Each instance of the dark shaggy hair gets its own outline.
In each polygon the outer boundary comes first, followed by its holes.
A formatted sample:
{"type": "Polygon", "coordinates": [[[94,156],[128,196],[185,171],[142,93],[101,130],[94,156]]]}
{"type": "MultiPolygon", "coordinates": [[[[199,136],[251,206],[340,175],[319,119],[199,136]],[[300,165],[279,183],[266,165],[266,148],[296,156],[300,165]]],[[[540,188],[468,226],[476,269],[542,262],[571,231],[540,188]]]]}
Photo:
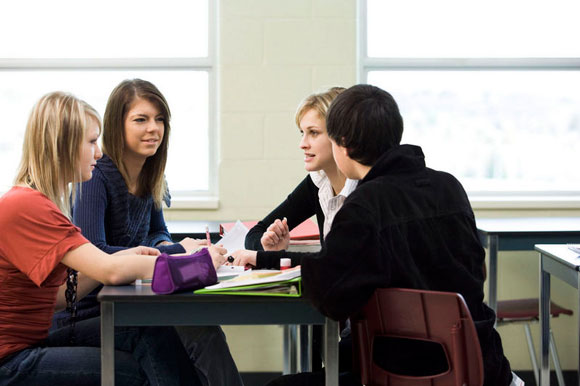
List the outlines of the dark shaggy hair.
{"type": "Polygon", "coordinates": [[[372,166],[383,153],[390,149],[399,145],[402,137],[403,129],[403,121],[394,98],[387,92],[377,87],[370,85],[361,84],[354,86],[339,94],[330,106],[327,116],[327,131],[330,138],[340,146],[347,148],[349,157],[363,165],[372,166]]]}

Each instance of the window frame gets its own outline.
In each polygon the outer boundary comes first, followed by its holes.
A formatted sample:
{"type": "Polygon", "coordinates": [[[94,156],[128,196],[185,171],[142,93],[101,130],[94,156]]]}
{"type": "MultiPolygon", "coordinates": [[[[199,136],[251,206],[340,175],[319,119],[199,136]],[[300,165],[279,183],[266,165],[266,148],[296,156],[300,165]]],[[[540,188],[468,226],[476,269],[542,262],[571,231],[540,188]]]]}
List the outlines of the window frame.
{"type": "Polygon", "coordinates": [[[63,71],[86,70],[104,71],[113,70],[129,71],[144,70],[187,70],[207,72],[208,76],[208,162],[208,190],[198,191],[171,191],[172,198],[171,209],[217,209],[219,204],[218,197],[218,176],[216,172],[218,163],[218,87],[217,56],[219,51],[217,45],[218,6],[216,1],[208,0],[208,52],[206,57],[178,58],[76,58],[67,59],[55,58],[0,58],[0,71],[63,71]]]}
{"type": "MultiPolygon", "coordinates": [[[[387,71],[391,70],[406,71],[481,71],[522,71],[539,70],[562,71],[580,71],[580,58],[426,58],[399,58],[369,57],[367,51],[368,40],[367,35],[367,0],[357,0],[357,83],[367,83],[368,73],[372,71],[387,71]]],[[[505,192],[483,191],[466,191],[474,209],[557,209],[580,208],[580,191],[570,192],[555,191],[522,192],[516,191],[505,192]]]]}

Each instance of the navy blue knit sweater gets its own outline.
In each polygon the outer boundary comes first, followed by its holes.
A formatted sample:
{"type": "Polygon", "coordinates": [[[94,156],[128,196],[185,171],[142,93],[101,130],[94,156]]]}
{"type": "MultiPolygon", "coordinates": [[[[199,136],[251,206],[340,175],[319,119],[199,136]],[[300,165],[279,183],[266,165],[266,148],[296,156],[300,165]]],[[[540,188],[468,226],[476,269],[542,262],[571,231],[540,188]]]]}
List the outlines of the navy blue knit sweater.
{"type": "MultiPolygon", "coordinates": [[[[73,223],[81,228],[83,235],[96,246],[107,253],[112,253],[135,246],[143,245],[159,248],[162,252],[173,253],[186,252],[180,244],[168,246],[156,246],[163,241],[171,241],[163,216],[162,211],[155,208],[152,196],[138,197],[129,193],[126,183],[116,166],[108,156],[104,155],[98,162],[93,172],[92,179],[83,183],[75,202],[73,209],[73,223]]],[[[170,205],[168,196],[165,202],[170,205]]]]}
{"type": "MultiPolygon", "coordinates": [[[[162,211],[155,208],[152,196],[138,197],[129,193],[127,186],[117,167],[108,156],[104,155],[101,159],[97,161],[91,180],[83,183],[73,206],[73,223],[81,228],[82,234],[92,243],[105,252],[110,253],[141,245],[155,247],[161,251],[169,254],[186,252],[180,244],[157,246],[162,241],[172,241],[164,220],[162,211]]],[[[100,305],[96,299],[96,295],[102,286],[99,286],[77,304],[77,321],[85,319],[99,315],[100,305]]],[[[66,324],[68,319],[68,313],[59,312],[55,321],[60,325],[66,324]]],[[[164,200],[169,207],[169,196],[164,200]]]]}

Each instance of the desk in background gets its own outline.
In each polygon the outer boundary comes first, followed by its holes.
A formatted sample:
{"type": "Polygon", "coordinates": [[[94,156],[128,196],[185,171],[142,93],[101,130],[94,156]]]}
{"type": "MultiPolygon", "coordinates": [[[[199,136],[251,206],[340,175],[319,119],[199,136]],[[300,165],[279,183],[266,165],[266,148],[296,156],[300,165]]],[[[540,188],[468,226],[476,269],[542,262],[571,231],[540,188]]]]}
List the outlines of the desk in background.
{"type": "Polygon", "coordinates": [[[149,285],[130,286],[105,286],[99,293],[97,297],[101,304],[101,365],[102,385],[114,386],[114,326],[210,325],[262,325],[269,324],[284,325],[309,324],[324,325],[324,344],[326,380],[326,386],[338,386],[338,323],[320,314],[306,299],[275,297],[211,295],[196,295],[192,293],[183,293],[168,295],[155,295],[149,285]]]}
{"type": "Polygon", "coordinates": [[[478,232],[484,246],[488,247],[489,251],[488,300],[488,304],[495,312],[497,309],[497,285],[498,251],[534,250],[534,244],[541,244],[580,243],[580,217],[543,217],[541,218],[477,218],[476,223],[478,232]]]}
{"type": "Polygon", "coordinates": [[[210,232],[211,242],[217,242],[221,237],[219,233],[219,224],[224,221],[185,221],[177,220],[175,221],[166,221],[166,225],[171,236],[174,242],[178,242],[184,238],[189,237],[199,239],[206,239],[206,232],[205,227],[208,226],[210,232]]]}
{"type": "MultiPolygon", "coordinates": [[[[550,288],[551,274],[579,290],[579,302],[580,300],[580,258],[577,253],[570,251],[564,243],[560,245],[536,245],[535,248],[540,254],[540,328],[541,332],[540,347],[541,356],[540,371],[540,386],[548,386],[550,382],[549,357],[550,329],[550,288]]],[[[577,331],[578,335],[578,346],[580,351],[580,317],[577,331]]],[[[580,360],[579,358],[578,371],[578,379],[580,385],[580,360]]]]}

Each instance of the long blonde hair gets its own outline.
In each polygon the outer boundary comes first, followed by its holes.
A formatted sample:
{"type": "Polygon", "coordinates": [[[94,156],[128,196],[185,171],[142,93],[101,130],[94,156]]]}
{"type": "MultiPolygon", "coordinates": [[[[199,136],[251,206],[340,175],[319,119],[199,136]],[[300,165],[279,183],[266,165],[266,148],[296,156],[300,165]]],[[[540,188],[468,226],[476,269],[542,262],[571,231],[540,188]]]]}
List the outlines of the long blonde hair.
{"type": "Polygon", "coordinates": [[[80,149],[85,133],[91,122],[96,122],[100,126],[100,118],[96,110],[87,103],[68,93],[60,92],[53,92],[43,96],[35,105],[29,117],[26,129],[20,165],[14,183],[25,185],[41,192],[54,202],[65,215],[70,216],[70,201],[71,193],[73,202],[76,191],[76,185],[82,181],[81,171],[79,166],[80,158],[80,149]]]}
{"type": "Polygon", "coordinates": [[[147,81],[139,79],[122,81],[112,92],[108,100],[104,115],[103,144],[103,151],[115,164],[128,185],[129,179],[127,170],[123,162],[123,157],[125,146],[124,128],[126,115],[134,101],[139,98],[147,100],[157,107],[164,118],[164,134],[160,145],[155,154],[147,158],[139,176],[136,195],[143,196],[150,193],[157,209],[161,208],[163,198],[168,194],[164,176],[168,153],[171,114],[166,99],[156,86],[147,81]]]}

